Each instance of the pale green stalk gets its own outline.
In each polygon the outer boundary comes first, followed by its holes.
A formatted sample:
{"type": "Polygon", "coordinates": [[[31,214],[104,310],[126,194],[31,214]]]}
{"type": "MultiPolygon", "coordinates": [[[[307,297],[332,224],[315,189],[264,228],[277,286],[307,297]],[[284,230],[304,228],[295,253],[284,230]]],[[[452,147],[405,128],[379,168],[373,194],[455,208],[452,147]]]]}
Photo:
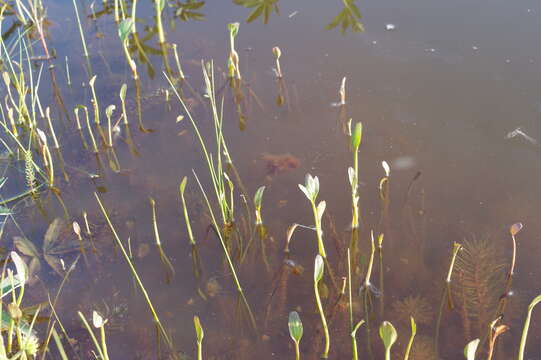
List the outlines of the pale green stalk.
{"type": "Polygon", "coordinates": [[[330,345],[330,339],[328,327],[327,323],[323,309],[319,292],[319,287],[318,289],[319,282],[323,276],[324,268],[324,261],[322,256],[318,254],[315,261],[314,276],[314,291],[317,305],[325,337],[325,347],[323,353],[321,357],[325,359],[329,357],[328,356],[330,345]]]}
{"type": "Polygon", "coordinates": [[[528,310],[524,325],[519,347],[518,360],[522,360],[524,359],[524,355],[527,337],[528,335],[531,318],[533,310],[536,305],[541,302],[541,295],[536,296],[528,306],[528,310]]]}
{"type": "Polygon", "coordinates": [[[55,149],[59,149],[60,148],[52,123],[50,115],[50,109],[48,106],[45,111],[46,115],[46,120],[47,118],[49,129],[50,127],[51,134],[53,138],[54,146],[55,149]]]}
{"type": "Polygon", "coordinates": [[[184,194],[187,181],[187,177],[184,177],[181,182],[179,189],[180,194],[183,207],[184,220],[185,220],[187,230],[189,238],[191,244],[194,245],[196,244],[195,241],[190,222],[189,216],[185,199],[184,194]]]}
{"type": "Polygon", "coordinates": [[[113,238],[118,246],[121,250],[123,256],[129,267],[133,277],[134,277],[138,286],[144,297],[151,312],[158,329],[165,340],[170,349],[174,352],[174,347],[172,342],[170,338],[162,324],[152,303],[148,294],[136,270],[134,265],[126,251],[126,250],[115,229],[111,222],[110,218],[97,193],[93,193],[113,235],[113,238]]]}
{"type": "Polygon", "coordinates": [[[76,0],[72,0],[75,11],[76,16],[79,30],[83,48],[84,54],[87,59],[89,58],[89,54],[86,45],[86,41],[85,39],[83,30],[80,19],[77,6],[76,4],[76,0]]]}
{"type": "Polygon", "coordinates": [[[221,244],[223,250],[228,264],[238,291],[240,295],[248,310],[250,318],[252,325],[255,329],[257,328],[253,314],[249,305],[246,299],[234,266],[225,243],[213,212],[210,203],[202,185],[196,173],[192,170],[198,184],[203,195],[211,216],[212,222],[215,228],[221,244]]]}
{"type": "Polygon", "coordinates": [[[92,96],[92,101],[91,101],[93,106],[95,119],[95,122],[98,126],[100,123],[100,114],[98,101],[97,96],[95,90],[94,84],[97,76],[95,75],[90,79],[89,84],[91,88],[92,96]]]}

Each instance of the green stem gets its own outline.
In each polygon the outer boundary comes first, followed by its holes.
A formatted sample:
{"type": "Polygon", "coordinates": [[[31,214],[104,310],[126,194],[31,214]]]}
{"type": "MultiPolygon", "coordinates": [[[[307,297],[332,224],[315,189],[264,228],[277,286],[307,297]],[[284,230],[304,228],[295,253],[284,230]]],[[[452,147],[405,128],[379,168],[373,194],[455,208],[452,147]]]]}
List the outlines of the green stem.
{"type": "Polygon", "coordinates": [[[330,345],[330,339],[327,322],[323,311],[323,307],[322,306],[318,288],[318,281],[314,281],[314,288],[317,306],[319,311],[322,325],[324,330],[325,338],[325,347],[324,351],[321,357],[325,359],[329,357],[328,356],[330,345]]]}

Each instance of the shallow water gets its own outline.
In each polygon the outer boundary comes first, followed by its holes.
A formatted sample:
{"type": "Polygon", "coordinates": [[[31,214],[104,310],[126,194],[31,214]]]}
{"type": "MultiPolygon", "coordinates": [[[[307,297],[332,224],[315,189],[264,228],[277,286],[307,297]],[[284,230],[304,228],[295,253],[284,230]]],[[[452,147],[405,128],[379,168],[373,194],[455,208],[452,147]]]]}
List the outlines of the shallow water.
{"type": "MultiPolygon", "coordinates": [[[[520,126],[531,138],[540,139],[541,50],[535,45],[541,28],[541,7],[537,2],[475,1],[383,1],[359,3],[366,32],[354,33],[323,29],[340,10],[334,2],[279,2],[280,16],[272,14],[268,24],[244,22],[250,11],[228,2],[203,6],[204,21],[165,20],[168,43],[177,43],[188,82],[182,87],[202,132],[212,142],[213,129],[202,80],[200,59],[215,61],[218,98],[224,97],[224,137],[250,201],[259,186],[265,185],[262,213],[268,234],[263,251],[257,236],[242,266],[233,250],[239,277],[259,327],[256,334],[245,317],[236,314],[237,293],[219,243],[210,226],[208,212],[191,172],[194,168],[215,204],[208,170],[189,121],[175,122],[183,110],[174,96],[168,105],[159,89],[167,88],[163,57],[148,51],[154,74],[138,59],[142,88],[142,121],[153,133],[138,130],[134,83],[122,52],[112,14],[83,22],[101,108],[116,104],[115,120],[120,112],[118,92],[123,82],[128,85],[128,114],[133,145],[128,145],[124,126],[114,147],[121,171],[111,171],[112,154],[102,149],[98,158],[83,147],[72,116],[76,104],[91,105],[77,24],[69,1],[45,2],[51,22],[48,43],[57,53],[54,72],[71,119],[67,119],[53,97],[50,72],[43,72],[41,103],[51,105],[69,183],[57,167],[57,182],[71,219],[83,224],[82,211],[86,210],[95,228],[96,255],[89,252],[88,267],[81,258],[56,307],[69,335],[77,340],[74,352],[87,359],[92,345],[75,312],[80,309],[89,317],[94,308],[110,318],[108,341],[111,358],[155,359],[157,350],[152,317],[107,229],[92,192],[99,191],[123,242],[132,246],[137,270],[179,352],[193,356],[196,348],[192,317],[198,314],[205,330],[204,357],[217,359],[280,358],[294,357],[286,325],[289,311],[298,310],[306,331],[300,346],[304,357],[318,358],[323,344],[312,288],[313,261],[317,251],[315,233],[302,228],[294,233],[289,257],[305,269],[299,276],[283,265],[286,230],[293,223],[313,225],[310,204],[298,188],[307,172],[318,176],[322,185],[318,199],[327,201],[327,215],[323,224],[329,259],[339,283],[346,274],[345,250],[350,240],[350,190],[346,172],[352,160],[345,131],[348,118],[364,123],[360,157],[361,227],[354,279],[355,320],[363,316],[357,291],[366,270],[370,229],[384,233],[383,298],[374,298],[370,336],[363,326],[357,335],[361,358],[369,358],[368,337],[374,360],[383,357],[375,329],[382,320],[392,321],[400,332],[394,356],[403,353],[410,332],[401,305],[407,296],[422,296],[428,310],[422,311],[419,299],[413,306],[419,318],[417,359],[435,359],[432,347],[441,295],[453,242],[486,241],[477,261],[491,271],[508,268],[511,256],[510,224],[521,221],[525,227],[518,236],[518,258],[512,296],[504,322],[512,329],[500,337],[496,358],[505,359],[515,355],[527,304],[541,289],[537,259],[539,246],[540,148],[519,137],[506,140],[506,134],[520,126]],[[221,75],[230,49],[226,23],[241,21],[236,43],[243,80],[242,123],[231,90],[221,75]],[[194,256],[185,229],[178,187],[183,176],[189,176],[187,196],[201,267],[200,287],[207,299],[200,297],[192,263],[194,256]],[[149,197],[156,200],[158,225],[163,247],[176,272],[169,282],[156,249],[149,197]],[[384,173],[380,164],[384,159],[391,165],[389,214],[382,223],[378,184],[384,173]],[[285,104],[277,105],[279,86],[273,75],[273,45],[281,48],[285,104]],[[346,75],[347,104],[341,108],[330,106],[339,100],[340,80],[346,75]],[[68,56],[72,87],[66,84],[64,56],[68,56]],[[275,155],[287,155],[285,165],[277,162],[275,155]],[[495,252],[501,256],[485,259],[482,254],[495,252]],[[397,29],[387,32],[385,24],[394,24],[397,29]],[[100,175],[92,181],[88,173],[100,175]]],[[[461,359],[464,344],[476,337],[483,337],[494,309],[464,307],[464,268],[454,272],[454,311],[444,308],[440,336],[440,359],[461,359]]],[[[54,195],[42,195],[42,212],[31,200],[17,205],[15,219],[26,237],[39,245],[50,221],[65,215],[54,195]]],[[[325,301],[331,329],[331,360],[350,357],[349,314],[333,290],[325,301]]],[[[38,283],[29,289],[26,302],[46,301],[45,289],[56,294],[61,278],[43,264],[38,283]]],[[[534,314],[526,357],[541,356],[539,333],[541,319],[534,314]]],[[[154,23],[152,6],[140,3],[137,27],[142,39],[154,23]]],[[[236,180],[236,221],[238,232],[247,240],[247,220],[240,194],[241,186],[236,180]]],[[[10,166],[5,197],[24,189],[23,176],[10,166]]],[[[497,301],[503,292],[480,280],[478,295],[486,304],[497,301]]],[[[12,237],[22,232],[9,220],[3,236],[3,246],[12,249],[12,237]]],[[[382,276],[377,263],[371,280],[379,289],[382,276]]],[[[90,3],[79,3],[80,13],[90,17],[90,3]]],[[[159,50],[155,36],[147,44],[159,50]]],[[[169,52],[170,67],[176,71],[173,55],[169,52]]],[[[64,258],[71,263],[75,253],[64,258]]]]}

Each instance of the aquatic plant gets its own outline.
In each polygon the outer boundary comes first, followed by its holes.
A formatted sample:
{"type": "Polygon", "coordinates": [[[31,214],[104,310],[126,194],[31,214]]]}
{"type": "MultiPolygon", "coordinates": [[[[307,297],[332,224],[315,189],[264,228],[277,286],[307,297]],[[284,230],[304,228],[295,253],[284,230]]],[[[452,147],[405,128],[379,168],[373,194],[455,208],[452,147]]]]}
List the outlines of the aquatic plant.
{"type": "Polygon", "coordinates": [[[83,30],[81,23],[79,14],[76,2],[76,0],[72,0],[72,1],[74,8],[78,26],[79,32],[81,39],[81,41],[85,58],[87,59],[89,58],[89,54],[87,48],[83,30]]]}
{"type": "MultiPolygon", "coordinates": [[[[232,197],[227,195],[226,183],[230,185],[233,183],[226,181],[226,173],[224,167],[224,162],[234,169],[233,162],[230,155],[222,132],[223,116],[223,111],[218,112],[218,107],[216,99],[214,73],[214,66],[212,62],[208,63],[208,67],[202,62],[201,64],[205,83],[206,91],[211,107],[214,126],[215,156],[214,158],[209,151],[197,124],[188,106],[177,90],[170,78],[166,76],[169,83],[178,100],[179,100],[191,123],[198,139],[208,167],[217,202],[219,206],[223,226],[230,226],[234,218],[234,210],[232,202],[232,197]]],[[[233,193],[231,187],[229,192],[233,193]]]]}
{"type": "Polygon", "coordinates": [[[234,4],[240,5],[247,8],[253,8],[252,12],[249,15],[246,19],[246,23],[250,23],[261,16],[264,24],[267,24],[271,15],[273,11],[279,15],[278,0],[233,0],[234,4]]]}
{"type": "Polygon", "coordinates": [[[328,356],[330,345],[330,338],[329,331],[322,305],[319,290],[319,283],[323,277],[324,269],[324,258],[319,254],[315,257],[314,272],[314,290],[315,294],[316,302],[320,316],[322,326],[324,331],[325,339],[325,347],[321,358],[328,358],[328,356]]]}
{"type": "Polygon", "coordinates": [[[113,103],[107,107],[105,111],[108,123],[108,144],[106,144],[110,147],[113,147],[113,139],[112,134],[113,128],[111,120],[111,118],[116,107],[113,103]]]}
{"type": "Polygon", "coordinates": [[[497,315],[501,314],[504,315],[508,299],[508,296],[511,290],[512,281],[514,273],[514,270],[516,262],[516,253],[517,249],[516,242],[516,235],[520,232],[523,227],[523,223],[514,223],[510,228],[510,233],[512,240],[513,247],[512,248],[512,257],[510,266],[509,270],[507,274],[507,278],[504,292],[504,296],[501,297],[499,302],[497,311],[497,315]]]}
{"type": "MultiPolygon", "coordinates": [[[[139,78],[135,61],[132,58],[128,49],[129,35],[133,30],[134,24],[134,18],[126,18],[119,23],[118,30],[118,34],[122,44],[123,51],[129,66],[132,72],[133,77],[136,81],[139,78]]],[[[163,2],[166,0],[156,0],[156,2],[163,2]]]]}
{"type": "Polygon", "coordinates": [[[265,186],[260,186],[262,187],[259,187],[254,196],[254,200],[253,200],[255,208],[255,212],[256,222],[255,220],[256,225],[262,225],[263,223],[261,215],[261,211],[262,199],[265,188],[265,186]]]}
{"type": "Polygon", "coordinates": [[[352,219],[351,226],[353,230],[359,227],[359,214],[358,201],[359,203],[358,184],[359,169],[358,158],[358,150],[361,142],[362,134],[362,123],[358,122],[355,126],[354,130],[351,133],[351,148],[353,152],[353,168],[351,167],[348,168],[348,175],[351,188],[352,206],[352,219]]]}
{"type": "Polygon", "coordinates": [[[343,8],[340,12],[326,27],[327,30],[333,29],[340,25],[340,29],[343,34],[350,28],[355,32],[364,32],[364,27],[360,20],[362,17],[361,13],[355,3],[357,0],[342,0],[343,8]]]}
{"type": "Polygon", "coordinates": [[[235,48],[235,39],[238,34],[240,24],[237,22],[235,23],[229,23],[227,26],[229,32],[230,44],[230,54],[228,60],[228,69],[230,78],[236,77],[237,81],[241,79],[239,63],[239,57],[237,52],[235,48]]]}
{"type": "Polygon", "coordinates": [[[177,66],[177,70],[179,74],[179,78],[182,80],[186,79],[185,78],[184,72],[183,72],[181,64],[180,59],[178,52],[178,47],[176,43],[173,43],[172,45],[173,49],[173,53],[175,58],[175,61],[177,66]]]}
{"type": "Polygon", "coordinates": [[[410,317],[411,327],[411,335],[407,345],[406,350],[404,357],[404,360],[408,360],[413,345],[417,330],[416,329],[416,324],[413,316],[410,317]]]}
{"type": "Polygon", "coordinates": [[[154,0],[155,6],[156,25],[158,33],[158,39],[160,44],[164,44],[166,40],[165,39],[165,34],[162,21],[162,13],[165,7],[166,1],[168,0],[154,0]]]}
{"type": "Polygon", "coordinates": [[[434,317],[434,313],[430,302],[420,295],[408,296],[404,299],[395,301],[392,305],[391,317],[403,324],[409,323],[412,317],[420,324],[431,324],[434,317]]]}
{"type": "Polygon", "coordinates": [[[397,338],[397,334],[396,330],[392,324],[388,321],[384,321],[381,325],[379,329],[379,335],[383,343],[385,350],[385,360],[390,360],[391,356],[390,355],[392,346],[396,342],[397,338]]]}
{"type": "Polygon", "coordinates": [[[55,218],[48,227],[43,239],[41,253],[38,249],[31,241],[24,237],[19,236],[15,236],[13,240],[15,248],[24,255],[30,258],[30,267],[33,271],[28,273],[32,275],[41,269],[41,265],[40,258],[43,258],[45,261],[58,275],[63,276],[64,273],[61,256],[67,254],[80,250],[80,246],[76,241],[64,236],[67,230],[67,226],[64,220],[60,218],[55,218]]]}
{"type": "Polygon", "coordinates": [[[93,193],[102,213],[113,235],[116,244],[120,249],[123,256],[129,267],[131,273],[134,278],[139,289],[143,295],[154,319],[157,329],[164,339],[169,348],[174,351],[173,343],[161,322],[154,306],[137,272],[133,263],[117,233],[102,202],[97,193],[93,193]]]}
{"type": "Polygon", "coordinates": [[[458,297],[457,304],[461,318],[465,338],[470,339],[474,337],[483,337],[489,324],[497,315],[496,311],[502,291],[505,287],[505,279],[504,266],[499,251],[494,242],[487,239],[464,239],[462,249],[456,259],[456,269],[457,275],[453,287],[454,292],[458,297]]]}
{"type": "Polygon", "coordinates": [[[435,336],[435,350],[438,355],[438,350],[439,334],[445,301],[447,299],[449,309],[452,310],[454,307],[452,300],[451,281],[455,263],[458,253],[462,247],[461,243],[454,242],[449,266],[447,275],[444,281],[444,288],[442,294],[436,325],[435,336]]]}
{"type": "Polygon", "coordinates": [[[532,313],[535,306],[541,302],[541,295],[538,295],[537,297],[532,300],[528,307],[528,310],[524,325],[522,334],[520,342],[518,356],[518,360],[522,360],[524,359],[524,355],[529,329],[532,313]]]}
{"type": "Polygon", "coordinates": [[[349,308],[350,334],[352,341],[352,360],[358,360],[358,350],[357,345],[356,334],[359,328],[364,324],[365,320],[361,320],[354,326],[353,313],[352,286],[351,258],[350,250],[348,247],[347,251],[348,269],[348,292],[349,302],[348,300],[349,308]]]}
{"type": "Polygon", "coordinates": [[[478,346],[480,342],[480,339],[476,339],[471,341],[465,346],[464,351],[464,356],[465,356],[467,360],[475,360],[475,356],[478,346]]]}
{"type": "Polygon", "coordinates": [[[182,203],[183,209],[184,218],[188,234],[189,240],[192,245],[196,245],[190,222],[189,215],[187,208],[185,197],[184,195],[187,182],[187,177],[185,176],[182,180],[179,186],[179,191],[182,203]]]}
{"type": "Polygon", "coordinates": [[[323,241],[322,220],[323,215],[326,207],[326,201],[320,201],[316,207],[316,202],[319,191],[319,180],[317,176],[313,177],[308,173],[305,178],[305,185],[298,184],[299,188],[305,195],[310,202],[312,207],[315,225],[315,229],[317,238],[319,255],[324,258],[326,258],[326,254],[324,245],[323,241]]]}
{"type": "Polygon", "coordinates": [[[496,341],[499,336],[504,333],[510,329],[510,327],[504,324],[497,324],[502,320],[503,316],[500,316],[490,324],[489,348],[487,358],[487,360],[492,360],[492,358],[494,353],[494,349],[496,341]]]}
{"type": "Polygon", "coordinates": [[[152,222],[154,231],[156,247],[157,247],[162,264],[166,269],[166,282],[169,283],[171,279],[175,274],[175,270],[171,262],[165,253],[162,246],[159,233],[157,222],[156,209],[155,201],[153,198],[149,198],[152,212],[152,222]]]}
{"type": "Polygon", "coordinates": [[[295,345],[296,360],[300,360],[300,353],[299,346],[303,333],[303,326],[299,315],[295,310],[289,313],[288,323],[289,333],[295,345]]]}
{"type": "Polygon", "coordinates": [[[283,74],[281,70],[280,62],[280,58],[282,53],[280,48],[276,46],[274,47],[273,47],[272,51],[275,57],[275,62],[276,66],[275,68],[276,72],[276,76],[279,80],[280,79],[283,77],[283,74]]]}
{"type": "Polygon", "coordinates": [[[197,360],[201,360],[203,359],[202,352],[202,343],[204,336],[204,331],[201,325],[200,320],[198,316],[194,316],[193,320],[196,333],[197,343],[197,360]]]}

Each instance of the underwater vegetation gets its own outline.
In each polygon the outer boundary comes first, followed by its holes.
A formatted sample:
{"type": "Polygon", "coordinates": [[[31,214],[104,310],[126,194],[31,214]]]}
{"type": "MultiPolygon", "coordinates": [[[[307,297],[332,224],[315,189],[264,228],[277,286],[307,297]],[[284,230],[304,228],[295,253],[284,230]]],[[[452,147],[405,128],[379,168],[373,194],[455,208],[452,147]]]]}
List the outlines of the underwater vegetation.
{"type": "MultiPolygon", "coordinates": [[[[46,4],[41,1],[15,0],[1,5],[0,23],[10,21],[16,25],[0,42],[3,101],[0,105],[2,157],[1,200],[0,359],[107,359],[125,358],[178,359],[328,358],[335,359],[439,359],[465,350],[467,360],[515,355],[520,360],[524,357],[533,309],[541,300],[535,297],[528,309],[518,350],[504,348],[502,339],[522,314],[511,294],[517,261],[517,238],[523,227],[519,222],[509,227],[512,250],[490,240],[445,238],[445,269],[426,261],[425,194],[421,189],[422,207],[414,213],[409,200],[420,195],[412,184],[419,179],[420,172],[408,184],[395,176],[386,160],[378,159],[377,178],[366,175],[364,151],[373,124],[352,119],[347,106],[346,77],[342,77],[339,93],[340,130],[332,140],[335,151],[347,155],[335,161],[341,170],[326,175],[313,159],[317,156],[283,148],[262,154],[258,144],[263,135],[249,133],[256,145],[247,149],[236,136],[261,124],[249,122],[249,110],[273,106],[293,117],[290,94],[297,88],[287,82],[295,76],[286,71],[288,53],[277,46],[268,47],[265,60],[275,71],[267,80],[280,93],[267,104],[258,97],[240,22],[228,23],[220,37],[226,48],[223,64],[186,51],[190,45],[173,43],[175,21],[204,20],[207,2],[155,0],[137,12],[137,0],[69,4],[83,51],[68,58],[56,59],[46,4]],[[238,164],[242,153],[262,161],[268,185],[249,179],[250,172],[238,164]],[[404,253],[415,253],[419,267],[400,267],[404,253]],[[293,169],[307,174],[286,186],[280,174],[298,175],[293,169]],[[400,282],[411,278],[424,280],[407,290],[400,282]],[[147,84],[157,77],[166,85],[149,91],[147,84]],[[107,51],[86,40],[91,31],[107,51]],[[400,209],[410,219],[395,219],[395,209],[400,209]],[[114,81],[114,67],[121,67],[125,73],[114,81]],[[333,188],[329,178],[338,179],[342,187],[333,188]],[[428,297],[434,288],[442,293],[428,297]],[[147,10],[153,15],[139,18],[147,10]]],[[[355,0],[336,1],[338,13],[327,27],[362,32],[361,13],[355,0]]],[[[237,0],[233,3],[250,10],[246,23],[260,18],[264,24],[280,13],[279,0],[237,0]]]]}

